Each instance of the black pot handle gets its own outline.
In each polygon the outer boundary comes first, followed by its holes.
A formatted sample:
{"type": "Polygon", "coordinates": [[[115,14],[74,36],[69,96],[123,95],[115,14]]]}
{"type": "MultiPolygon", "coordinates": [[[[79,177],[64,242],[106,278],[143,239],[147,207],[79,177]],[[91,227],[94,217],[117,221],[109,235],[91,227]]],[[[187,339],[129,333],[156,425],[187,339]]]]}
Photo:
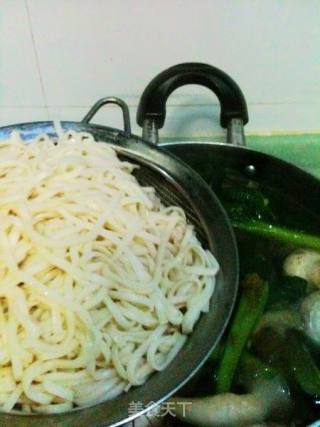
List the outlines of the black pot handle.
{"type": "Polygon", "coordinates": [[[212,90],[218,98],[221,106],[220,122],[222,127],[227,128],[230,142],[244,144],[244,141],[231,141],[232,131],[230,131],[232,119],[239,120],[242,126],[248,122],[248,115],[246,102],[242,91],[233,79],[221,70],[208,64],[198,63],[183,63],[178,65],[168,68],[156,76],[148,85],[141,96],[137,113],[137,123],[144,128],[144,138],[157,142],[154,139],[158,129],[163,127],[166,114],[166,102],[171,93],[176,89],[187,84],[198,84],[206,87],[212,90]]]}

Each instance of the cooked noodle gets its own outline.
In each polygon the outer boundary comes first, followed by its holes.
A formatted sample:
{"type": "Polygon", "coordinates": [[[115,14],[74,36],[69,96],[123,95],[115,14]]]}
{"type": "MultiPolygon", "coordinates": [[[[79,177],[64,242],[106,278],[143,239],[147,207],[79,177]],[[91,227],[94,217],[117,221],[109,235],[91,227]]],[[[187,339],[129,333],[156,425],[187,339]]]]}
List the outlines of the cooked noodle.
{"type": "Polygon", "coordinates": [[[27,412],[53,413],[67,411],[78,406],[87,406],[114,397],[133,386],[143,384],[152,372],[165,369],[180,350],[202,312],[207,311],[214,288],[218,265],[212,254],[201,246],[181,207],[163,207],[153,188],[141,187],[132,173],[136,166],[119,160],[113,148],[107,144],[96,142],[90,134],[70,132],[60,135],[57,143],[45,135],[27,144],[20,140],[19,134],[13,133],[9,140],[0,141],[0,407],[2,411],[21,410],[27,412]]]}

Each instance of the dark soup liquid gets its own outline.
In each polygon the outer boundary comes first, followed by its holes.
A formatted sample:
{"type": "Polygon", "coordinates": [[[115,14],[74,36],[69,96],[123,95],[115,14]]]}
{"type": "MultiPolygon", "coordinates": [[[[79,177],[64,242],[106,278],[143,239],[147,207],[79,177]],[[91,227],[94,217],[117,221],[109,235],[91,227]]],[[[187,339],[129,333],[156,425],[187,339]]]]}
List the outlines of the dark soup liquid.
{"type": "MultiPolygon", "coordinates": [[[[181,395],[194,396],[204,396],[231,393],[238,396],[254,396],[265,409],[261,420],[251,422],[235,424],[226,418],[224,425],[248,425],[268,422],[288,426],[305,426],[320,418],[320,220],[315,213],[307,210],[293,197],[262,185],[256,181],[228,170],[214,189],[229,215],[236,234],[240,257],[240,286],[236,306],[227,330],[223,338],[198,376],[186,386],[181,395]]],[[[226,413],[233,410],[231,401],[230,411],[226,409],[226,413]]]]}

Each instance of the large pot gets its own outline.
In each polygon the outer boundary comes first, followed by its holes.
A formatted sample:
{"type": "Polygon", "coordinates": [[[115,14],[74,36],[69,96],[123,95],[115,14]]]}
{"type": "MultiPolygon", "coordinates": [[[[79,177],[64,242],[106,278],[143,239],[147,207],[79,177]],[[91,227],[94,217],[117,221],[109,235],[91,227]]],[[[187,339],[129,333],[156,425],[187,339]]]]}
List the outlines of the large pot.
{"type": "MultiPolygon", "coordinates": [[[[221,75],[225,83],[228,78],[219,70],[206,64],[194,63],[186,63],[169,68],[154,78],[146,88],[141,98],[137,115],[137,121],[143,129],[144,138],[155,143],[184,161],[202,176],[216,193],[223,198],[223,184],[231,175],[236,188],[252,187],[262,189],[268,194],[276,195],[281,207],[281,222],[291,221],[292,211],[297,213],[298,220],[294,220],[295,230],[304,229],[318,235],[320,224],[320,180],[294,165],[270,155],[250,149],[245,146],[244,126],[248,120],[248,116],[245,101],[241,93],[228,90],[234,83],[227,85],[221,84],[221,75]],[[227,129],[227,143],[188,141],[159,142],[158,130],[164,125],[166,112],[166,102],[172,91],[186,84],[199,84],[213,91],[220,101],[221,111],[221,126],[227,129]]],[[[301,401],[297,403],[298,418],[302,423],[296,425],[305,425],[319,417],[319,408],[316,400],[308,406],[299,412],[299,404],[305,399],[300,396],[301,401]]],[[[274,238],[272,226],[263,231],[263,237],[274,238]]],[[[192,396],[195,391],[194,383],[183,391],[192,396]]],[[[243,259],[240,257],[240,272],[243,259]]],[[[292,251],[296,245],[293,244],[290,249],[292,251]]],[[[256,253],[253,247],[252,257],[256,253]]],[[[244,237],[239,232],[240,240],[244,237]]],[[[267,240],[262,240],[266,245],[267,240]]]]}
{"type": "Polygon", "coordinates": [[[319,206],[320,184],[318,179],[294,165],[270,155],[247,148],[245,144],[244,126],[248,121],[248,115],[246,103],[242,93],[234,81],[222,71],[209,65],[200,63],[187,63],[174,66],[160,73],[148,84],[141,97],[137,114],[137,122],[143,129],[143,138],[159,145],[180,158],[198,172],[215,190],[218,186],[220,181],[221,171],[230,168],[243,175],[252,178],[293,198],[298,201],[317,216],[320,214],[319,206]],[[220,120],[221,126],[227,130],[227,143],[215,142],[207,142],[179,141],[159,143],[158,129],[163,127],[166,114],[166,102],[171,93],[178,88],[188,84],[197,84],[208,88],[218,97],[221,107],[220,120]]]}

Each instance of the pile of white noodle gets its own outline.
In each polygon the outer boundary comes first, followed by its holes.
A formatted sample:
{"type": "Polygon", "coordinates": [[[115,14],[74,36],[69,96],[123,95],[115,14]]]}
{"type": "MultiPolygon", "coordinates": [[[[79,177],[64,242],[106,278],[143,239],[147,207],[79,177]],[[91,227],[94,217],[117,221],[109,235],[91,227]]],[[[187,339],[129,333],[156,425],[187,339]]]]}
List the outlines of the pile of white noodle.
{"type": "Polygon", "coordinates": [[[60,136],[57,144],[46,135],[28,144],[22,142],[18,134],[12,134],[9,140],[0,141],[0,411],[17,410],[27,412],[57,413],[111,399],[132,386],[143,384],[151,373],[165,368],[181,348],[202,312],[207,311],[214,288],[218,264],[212,254],[202,248],[186,218],[182,209],[177,207],[164,207],[156,196],[154,189],[140,186],[131,172],[136,166],[119,160],[113,148],[104,143],[95,142],[90,134],[68,132],[60,136]]]}

